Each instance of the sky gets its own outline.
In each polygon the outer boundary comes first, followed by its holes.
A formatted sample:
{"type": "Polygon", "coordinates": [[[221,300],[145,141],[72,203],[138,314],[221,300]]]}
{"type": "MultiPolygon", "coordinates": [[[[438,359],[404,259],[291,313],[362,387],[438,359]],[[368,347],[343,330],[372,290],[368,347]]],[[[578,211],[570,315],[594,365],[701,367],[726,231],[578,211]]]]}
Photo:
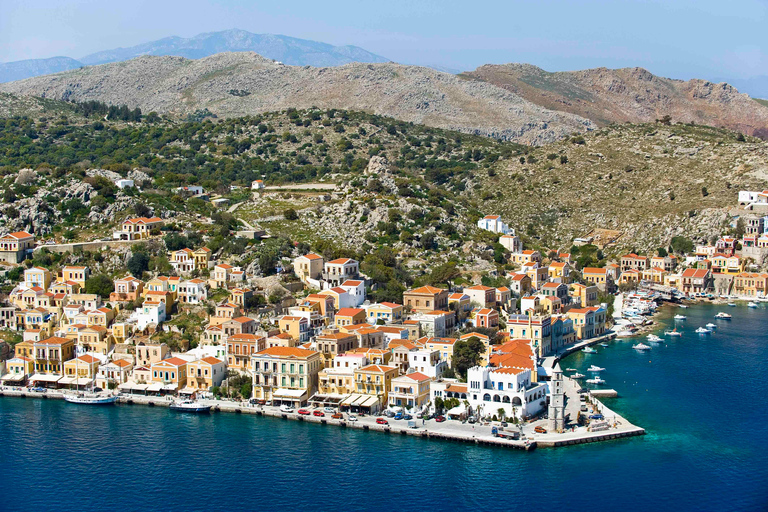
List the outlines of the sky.
{"type": "Polygon", "coordinates": [[[604,66],[609,68],[641,66],[659,75],[675,78],[748,78],[768,74],[768,0],[551,0],[523,1],[387,0],[383,2],[315,0],[270,1],[252,0],[133,0],[129,2],[107,0],[0,0],[0,62],[65,55],[76,59],[97,51],[133,45],[172,35],[188,37],[201,33],[237,28],[256,33],[281,34],[339,45],[352,44],[401,63],[444,67],[455,70],[470,70],[487,63],[527,62],[551,71],[572,70],[604,66]]]}

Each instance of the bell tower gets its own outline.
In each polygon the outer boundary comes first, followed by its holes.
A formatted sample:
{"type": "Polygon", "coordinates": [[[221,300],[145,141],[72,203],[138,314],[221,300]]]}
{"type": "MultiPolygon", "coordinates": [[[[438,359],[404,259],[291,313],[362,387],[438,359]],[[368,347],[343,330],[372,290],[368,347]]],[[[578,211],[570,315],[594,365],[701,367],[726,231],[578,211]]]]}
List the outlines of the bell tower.
{"type": "Polygon", "coordinates": [[[565,426],[564,415],[564,386],[563,373],[559,363],[556,363],[553,369],[552,375],[549,386],[550,394],[550,400],[548,412],[549,424],[549,430],[552,432],[562,432],[565,426]]]}

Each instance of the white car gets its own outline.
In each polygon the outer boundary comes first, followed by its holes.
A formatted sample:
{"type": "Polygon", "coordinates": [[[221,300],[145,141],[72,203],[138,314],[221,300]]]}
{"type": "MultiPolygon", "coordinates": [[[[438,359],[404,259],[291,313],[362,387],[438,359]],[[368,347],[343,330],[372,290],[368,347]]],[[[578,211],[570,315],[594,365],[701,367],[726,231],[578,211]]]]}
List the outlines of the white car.
{"type": "Polygon", "coordinates": [[[325,407],[323,408],[324,412],[331,413],[335,413],[335,409],[331,407],[325,407]]]}
{"type": "Polygon", "coordinates": [[[286,405],[281,405],[280,408],[280,412],[287,413],[292,413],[294,412],[294,408],[290,406],[286,405]]]}
{"type": "Polygon", "coordinates": [[[348,421],[355,422],[357,421],[357,416],[350,414],[348,417],[348,421]]]}

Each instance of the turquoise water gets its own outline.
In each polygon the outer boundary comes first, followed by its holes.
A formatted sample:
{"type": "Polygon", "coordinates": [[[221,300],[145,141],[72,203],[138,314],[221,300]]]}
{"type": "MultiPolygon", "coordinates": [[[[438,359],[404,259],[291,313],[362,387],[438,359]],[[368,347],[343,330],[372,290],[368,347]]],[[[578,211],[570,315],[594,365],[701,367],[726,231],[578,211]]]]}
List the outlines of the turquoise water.
{"type": "MultiPolygon", "coordinates": [[[[766,464],[768,423],[764,385],[768,354],[768,338],[764,332],[768,310],[703,306],[687,309],[682,338],[666,342],[643,354],[630,349],[637,340],[617,341],[593,355],[575,354],[562,364],[585,372],[590,363],[605,367],[606,387],[617,389],[622,397],[605,403],[650,432],[643,437],[558,449],[540,449],[530,453],[367,432],[246,415],[214,414],[207,416],[178,415],[165,409],[133,406],[98,408],[79,407],[59,401],[0,397],[0,432],[1,510],[165,510],[361,510],[585,510],[766,510],[768,506],[768,468],[766,464]],[[692,331],[710,321],[719,309],[734,315],[714,336],[702,337],[692,331]]],[[[672,309],[661,316],[661,321],[671,325],[672,309]]]]}

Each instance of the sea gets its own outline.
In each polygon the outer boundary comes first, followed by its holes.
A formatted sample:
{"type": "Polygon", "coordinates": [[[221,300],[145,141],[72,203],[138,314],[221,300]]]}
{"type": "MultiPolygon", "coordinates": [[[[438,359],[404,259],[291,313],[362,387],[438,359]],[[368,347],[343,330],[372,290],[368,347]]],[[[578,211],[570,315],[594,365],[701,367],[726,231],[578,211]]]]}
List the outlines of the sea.
{"type": "Polygon", "coordinates": [[[620,396],[605,403],[647,431],[645,436],[584,445],[528,452],[371,432],[247,415],[219,413],[197,416],[141,406],[87,407],[54,400],[0,397],[0,511],[193,511],[242,510],[385,511],[494,510],[723,511],[768,510],[768,402],[766,392],[768,306],[757,308],[698,305],[687,309],[667,308],[657,317],[659,334],[676,324],[683,337],[669,338],[646,353],[631,349],[641,338],[614,341],[594,354],[577,353],[563,360],[562,367],[585,372],[592,363],[604,368],[605,387],[616,389],[620,396]],[[711,321],[719,326],[712,335],[695,335],[694,330],[711,321]],[[732,313],[732,321],[714,320],[717,311],[732,313]],[[674,322],[674,313],[686,314],[688,320],[674,322]]]}

